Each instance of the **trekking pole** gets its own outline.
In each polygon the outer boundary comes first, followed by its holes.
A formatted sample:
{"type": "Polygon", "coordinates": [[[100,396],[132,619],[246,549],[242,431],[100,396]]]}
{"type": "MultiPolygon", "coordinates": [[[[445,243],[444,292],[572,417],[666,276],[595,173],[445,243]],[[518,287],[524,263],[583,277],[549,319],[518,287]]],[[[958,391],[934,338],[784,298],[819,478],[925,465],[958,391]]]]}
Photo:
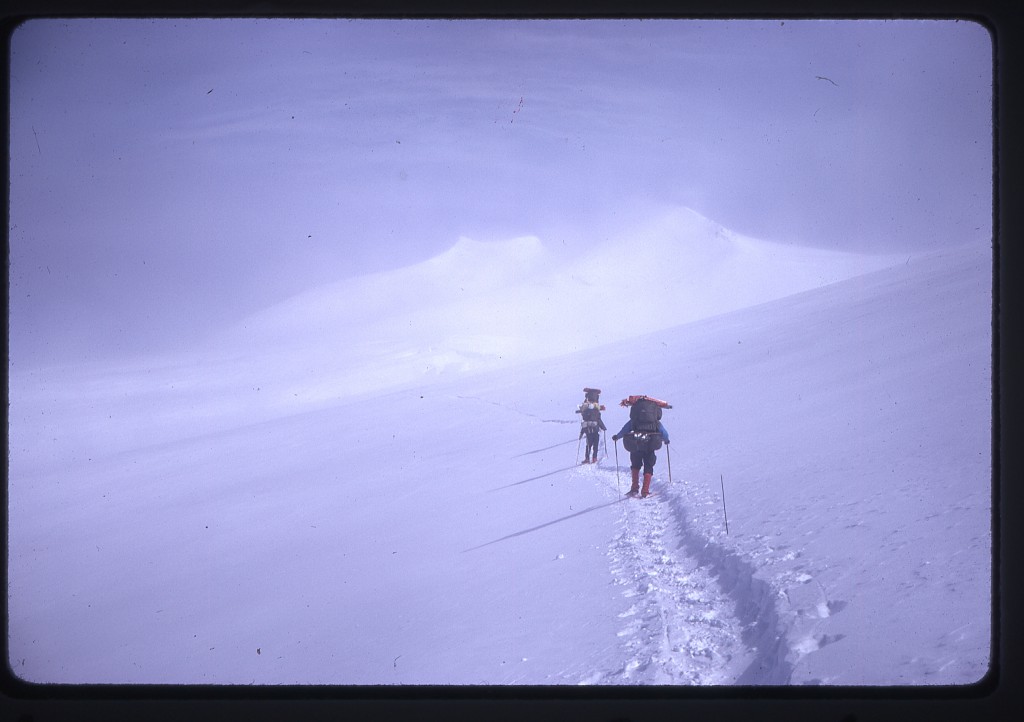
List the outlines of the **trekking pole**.
{"type": "Polygon", "coordinates": [[[670,446],[667,442],[665,446],[667,456],[669,480],[670,484],[672,483],[671,460],[670,446]]]}
{"type": "Polygon", "coordinates": [[[613,439],[615,454],[616,482],[617,482],[617,492],[621,494],[621,491],[619,475],[619,467],[617,449],[617,440],[613,439]]]}
{"type": "Polygon", "coordinates": [[[578,440],[576,458],[575,463],[577,464],[579,463],[578,459],[579,451],[582,440],[582,432],[578,440]]]}
{"type": "Polygon", "coordinates": [[[729,535],[727,514],[725,498],[724,479],[722,475],[720,475],[720,479],[722,491],[723,510],[725,521],[725,526],[727,534],[729,535]]]}

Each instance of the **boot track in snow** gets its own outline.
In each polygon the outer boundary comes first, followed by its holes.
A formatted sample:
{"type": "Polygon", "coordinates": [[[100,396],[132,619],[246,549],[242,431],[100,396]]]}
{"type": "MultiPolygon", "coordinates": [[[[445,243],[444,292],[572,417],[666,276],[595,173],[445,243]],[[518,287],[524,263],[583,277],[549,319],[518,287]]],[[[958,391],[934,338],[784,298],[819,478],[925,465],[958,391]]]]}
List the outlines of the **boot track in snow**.
{"type": "Polygon", "coordinates": [[[615,471],[593,465],[581,467],[599,483],[607,495],[622,498],[622,516],[608,551],[613,581],[622,587],[629,606],[620,615],[622,627],[619,633],[624,655],[622,668],[591,676],[581,684],[614,685],[732,685],[787,684],[791,672],[770,585],[754,577],[754,569],[734,553],[695,532],[687,522],[685,500],[656,475],[650,498],[623,496],[616,487],[615,471]]]}

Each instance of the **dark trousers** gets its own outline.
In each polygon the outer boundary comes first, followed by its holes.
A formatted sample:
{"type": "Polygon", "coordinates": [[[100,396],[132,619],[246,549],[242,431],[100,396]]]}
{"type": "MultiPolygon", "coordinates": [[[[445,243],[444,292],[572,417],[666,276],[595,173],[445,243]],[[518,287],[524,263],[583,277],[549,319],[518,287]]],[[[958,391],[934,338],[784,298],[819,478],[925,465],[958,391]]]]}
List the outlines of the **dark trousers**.
{"type": "Polygon", "coordinates": [[[589,455],[592,449],[595,456],[596,456],[598,450],[600,439],[600,431],[597,429],[585,431],[587,441],[586,446],[586,455],[589,455]]]}
{"type": "Polygon", "coordinates": [[[655,451],[651,450],[644,451],[630,451],[631,469],[639,469],[643,466],[644,474],[653,474],[653,469],[657,460],[655,451]]]}

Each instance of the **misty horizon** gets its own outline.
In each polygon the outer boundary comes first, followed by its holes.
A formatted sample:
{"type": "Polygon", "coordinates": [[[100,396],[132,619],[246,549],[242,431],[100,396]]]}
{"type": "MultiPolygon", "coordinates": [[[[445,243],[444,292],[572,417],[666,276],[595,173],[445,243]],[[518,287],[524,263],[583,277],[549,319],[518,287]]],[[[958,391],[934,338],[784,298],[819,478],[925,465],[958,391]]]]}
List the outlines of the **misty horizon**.
{"type": "Polygon", "coordinates": [[[183,350],[243,318],[316,286],[422,262],[467,237],[484,243],[531,235],[563,258],[573,258],[612,238],[634,233],[669,208],[687,207],[738,234],[784,244],[863,253],[915,252],[992,239],[992,44],[984,26],[958,21],[535,20],[517,21],[45,19],[25,22],[10,37],[10,343],[12,369],[183,350]]]}

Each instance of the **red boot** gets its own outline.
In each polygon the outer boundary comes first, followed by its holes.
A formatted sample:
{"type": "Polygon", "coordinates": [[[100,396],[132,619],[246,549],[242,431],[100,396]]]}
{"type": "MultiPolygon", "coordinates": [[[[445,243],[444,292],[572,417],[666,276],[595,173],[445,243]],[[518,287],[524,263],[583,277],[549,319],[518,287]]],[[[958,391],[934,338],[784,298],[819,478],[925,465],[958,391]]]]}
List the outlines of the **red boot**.
{"type": "Polygon", "coordinates": [[[649,496],[650,492],[650,483],[652,478],[652,474],[645,473],[643,479],[643,484],[641,492],[641,497],[645,497],[649,496]]]}
{"type": "Polygon", "coordinates": [[[638,494],[640,490],[639,481],[639,477],[640,469],[631,469],[631,487],[628,493],[630,495],[634,495],[638,494]]]}

